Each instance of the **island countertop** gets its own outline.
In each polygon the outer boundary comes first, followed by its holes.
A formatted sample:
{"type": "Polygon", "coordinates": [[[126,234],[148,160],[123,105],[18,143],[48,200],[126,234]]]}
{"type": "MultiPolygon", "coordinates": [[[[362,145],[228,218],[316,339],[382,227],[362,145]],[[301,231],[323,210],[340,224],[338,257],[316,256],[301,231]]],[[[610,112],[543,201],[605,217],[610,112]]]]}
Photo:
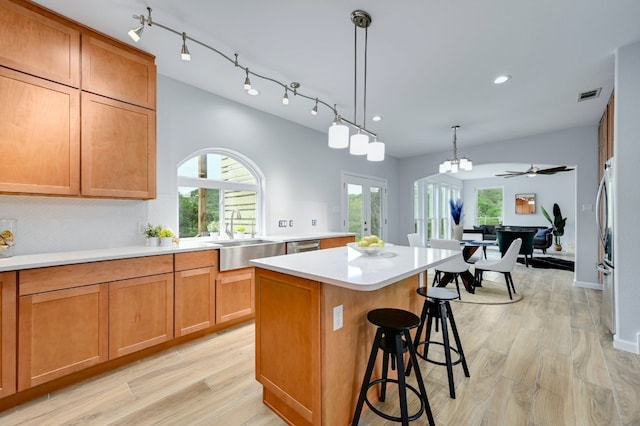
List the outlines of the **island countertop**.
{"type": "Polygon", "coordinates": [[[445,250],[403,246],[393,246],[377,256],[366,256],[348,247],[344,247],[250,260],[253,266],[342,287],[360,291],[374,291],[429,269],[445,261],[460,252],[445,250]]]}

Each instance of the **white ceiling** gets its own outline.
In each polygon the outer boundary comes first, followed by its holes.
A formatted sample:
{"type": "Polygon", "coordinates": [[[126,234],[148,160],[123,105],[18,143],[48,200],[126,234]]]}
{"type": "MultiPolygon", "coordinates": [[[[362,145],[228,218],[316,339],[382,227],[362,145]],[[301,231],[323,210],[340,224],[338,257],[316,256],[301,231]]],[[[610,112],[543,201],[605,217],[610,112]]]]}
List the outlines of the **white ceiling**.
{"type": "MultiPolygon", "coordinates": [[[[386,143],[388,154],[401,158],[451,149],[451,125],[459,124],[458,147],[463,155],[465,147],[598,123],[613,87],[615,48],[640,40],[640,0],[553,0],[519,1],[508,0],[382,1],[323,0],[319,1],[283,0],[270,1],[146,0],[37,0],[42,5],[132,45],[126,32],[137,25],[131,14],[145,14],[150,5],[154,20],[215,48],[232,57],[237,52],[241,66],[286,83],[299,81],[302,93],[336,105],[340,114],[354,121],[354,27],[349,18],[353,9],[365,9],[373,18],[368,34],[367,127],[386,143]],[[603,92],[598,99],[577,103],[578,93],[601,87],[603,92]],[[506,72],[514,77],[507,83],[496,87],[492,79],[506,72]],[[376,123],[369,121],[374,114],[383,115],[383,121],[376,123]]],[[[146,28],[137,47],[155,54],[159,73],[325,133],[334,118],[330,110],[321,106],[317,117],[309,114],[314,101],[292,96],[288,107],[281,104],[283,89],[273,83],[251,78],[262,95],[250,98],[243,90],[244,73],[223,58],[193,42],[187,43],[192,55],[191,62],[180,61],[181,37],[154,26],[146,28]]],[[[362,95],[360,91],[357,123],[362,122],[362,95]]],[[[359,81],[363,80],[360,66],[359,81]]]]}

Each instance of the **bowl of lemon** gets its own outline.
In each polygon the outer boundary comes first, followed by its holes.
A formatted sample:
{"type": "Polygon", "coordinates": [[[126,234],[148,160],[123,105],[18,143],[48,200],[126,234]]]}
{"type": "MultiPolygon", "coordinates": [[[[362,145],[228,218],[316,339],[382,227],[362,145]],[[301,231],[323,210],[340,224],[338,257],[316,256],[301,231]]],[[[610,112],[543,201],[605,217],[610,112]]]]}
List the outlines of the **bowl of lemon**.
{"type": "Polygon", "coordinates": [[[387,243],[375,235],[369,235],[371,236],[366,236],[356,242],[348,243],[347,246],[357,251],[362,254],[369,256],[375,256],[380,254],[386,251],[392,244],[387,243]]]}

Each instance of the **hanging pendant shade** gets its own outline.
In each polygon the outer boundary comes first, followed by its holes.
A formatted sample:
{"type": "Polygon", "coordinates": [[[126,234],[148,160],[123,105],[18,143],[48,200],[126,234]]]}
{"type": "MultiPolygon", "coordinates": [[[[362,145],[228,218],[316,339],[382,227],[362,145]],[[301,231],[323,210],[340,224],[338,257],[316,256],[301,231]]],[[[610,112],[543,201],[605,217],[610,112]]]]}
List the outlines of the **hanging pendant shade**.
{"type": "Polygon", "coordinates": [[[351,136],[350,141],[350,155],[367,155],[368,152],[369,138],[366,134],[358,133],[351,136]]]}
{"type": "Polygon", "coordinates": [[[334,122],[332,126],[329,128],[328,135],[328,147],[336,149],[341,149],[349,147],[349,128],[345,125],[334,122]]]}
{"type": "Polygon", "coordinates": [[[384,161],[385,155],[385,143],[377,141],[377,139],[372,142],[368,144],[367,160],[374,162],[384,161]]]}

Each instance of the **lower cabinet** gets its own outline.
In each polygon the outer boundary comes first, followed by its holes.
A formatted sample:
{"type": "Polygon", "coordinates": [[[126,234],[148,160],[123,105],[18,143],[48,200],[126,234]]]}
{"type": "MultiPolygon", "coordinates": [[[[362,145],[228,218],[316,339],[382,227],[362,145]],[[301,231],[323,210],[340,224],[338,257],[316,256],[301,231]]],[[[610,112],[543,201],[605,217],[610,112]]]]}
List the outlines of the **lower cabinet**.
{"type": "Polygon", "coordinates": [[[351,242],[355,242],[355,236],[345,236],[343,237],[337,237],[321,239],[320,242],[320,249],[325,249],[338,247],[342,247],[351,242]]]}
{"type": "Polygon", "coordinates": [[[28,295],[19,297],[19,326],[20,334],[18,354],[18,390],[23,390],[108,360],[108,283],[67,289],[28,295]]]}
{"type": "Polygon", "coordinates": [[[173,339],[174,335],[173,330],[174,317],[173,312],[173,273],[163,274],[131,279],[109,283],[109,359],[129,354],[148,347],[173,339]]]}
{"type": "Polygon", "coordinates": [[[16,390],[16,315],[16,272],[0,273],[0,398],[13,394],[16,390]]]}
{"type": "Polygon", "coordinates": [[[179,337],[196,331],[208,328],[215,325],[216,269],[217,254],[214,250],[189,253],[180,253],[175,255],[175,336],[179,337]]]}
{"type": "Polygon", "coordinates": [[[219,272],[216,281],[216,323],[218,324],[235,319],[255,314],[255,288],[254,267],[221,272],[219,272]]]}

